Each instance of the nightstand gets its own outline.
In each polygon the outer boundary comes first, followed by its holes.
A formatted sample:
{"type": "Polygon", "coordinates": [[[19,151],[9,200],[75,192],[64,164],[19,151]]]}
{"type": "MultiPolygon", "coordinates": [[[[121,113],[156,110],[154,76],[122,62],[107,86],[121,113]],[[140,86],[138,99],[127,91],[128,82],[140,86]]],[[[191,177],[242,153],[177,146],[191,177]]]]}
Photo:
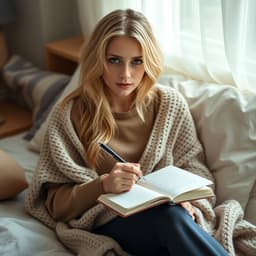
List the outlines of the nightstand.
{"type": "Polygon", "coordinates": [[[78,37],[73,37],[48,43],[45,45],[46,63],[47,69],[56,72],[64,73],[65,74],[72,75],[74,72],[79,62],[80,52],[81,48],[85,41],[82,36],[76,36],[78,37]]]}
{"type": "Polygon", "coordinates": [[[13,135],[26,130],[30,128],[32,124],[32,112],[16,104],[6,100],[2,99],[0,99],[0,115],[5,119],[4,123],[0,124],[0,139],[5,137],[8,136],[13,135]]]}

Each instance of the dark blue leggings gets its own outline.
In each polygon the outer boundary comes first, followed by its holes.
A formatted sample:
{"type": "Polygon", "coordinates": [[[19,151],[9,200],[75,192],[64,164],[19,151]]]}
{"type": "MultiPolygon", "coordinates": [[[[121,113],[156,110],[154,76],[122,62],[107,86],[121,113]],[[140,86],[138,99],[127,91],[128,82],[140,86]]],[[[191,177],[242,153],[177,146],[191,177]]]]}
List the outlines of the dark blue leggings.
{"type": "Polygon", "coordinates": [[[104,225],[94,230],[93,232],[111,237],[121,245],[123,249],[133,255],[140,256],[165,256],[163,255],[196,256],[213,256],[228,255],[227,253],[219,243],[196,224],[184,208],[178,205],[172,206],[168,204],[164,204],[125,218],[119,217],[104,225]]]}

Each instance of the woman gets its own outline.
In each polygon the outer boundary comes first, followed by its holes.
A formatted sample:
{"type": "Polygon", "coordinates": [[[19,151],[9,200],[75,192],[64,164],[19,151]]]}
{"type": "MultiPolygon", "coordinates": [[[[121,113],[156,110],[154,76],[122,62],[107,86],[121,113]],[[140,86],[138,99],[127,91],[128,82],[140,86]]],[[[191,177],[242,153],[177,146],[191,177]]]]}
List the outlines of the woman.
{"type": "Polygon", "coordinates": [[[162,66],[160,51],[148,21],[142,14],[131,10],[116,10],[103,18],[97,25],[83,52],[81,60],[81,74],[78,88],[69,95],[61,104],[56,106],[52,114],[44,141],[39,163],[26,199],[26,208],[33,215],[51,227],[55,228],[60,240],[67,246],[80,255],[103,255],[110,250],[121,256],[127,253],[135,255],[227,255],[222,246],[195,222],[195,212],[191,203],[185,202],[175,206],[164,204],[125,218],[118,217],[112,212],[96,202],[97,198],[103,193],[120,193],[130,190],[142,175],[168,165],[172,164],[212,179],[209,171],[202,162],[204,158],[202,148],[197,138],[192,118],[184,99],[173,89],[155,84],[162,66]],[[99,142],[108,144],[126,160],[125,164],[116,161],[100,149],[99,142]]]}

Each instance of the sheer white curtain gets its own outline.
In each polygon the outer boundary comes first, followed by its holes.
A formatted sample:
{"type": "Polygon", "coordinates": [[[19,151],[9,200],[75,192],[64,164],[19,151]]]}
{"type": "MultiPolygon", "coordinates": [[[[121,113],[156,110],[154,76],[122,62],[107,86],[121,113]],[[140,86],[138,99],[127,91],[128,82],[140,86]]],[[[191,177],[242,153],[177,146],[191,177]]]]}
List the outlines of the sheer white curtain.
{"type": "Polygon", "coordinates": [[[80,26],[81,24],[82,31],[85,37],[89,35],[96,23],[105,15],[113,10],[118,9],[122,9],[131,8],[136,10],[141,11],[141,1],[139,0],[77,0],[78,5],[78,9],[80,21],[80,26]]]}
{"type": "Polygon", "coordinates": [[[165,57],[165,67],[173,72],[181,73],[195,79],[206,81],[229,84],[233,85],[241,89],[256,92],[256,0],[250,0],[149,0],[78,0],[78,5],[82,30],[85,36],[89,34],[96,23],[99,19],[112,10],[119,8],[132,8],[141,11],[147,16],[151,23],[165,57]]]}

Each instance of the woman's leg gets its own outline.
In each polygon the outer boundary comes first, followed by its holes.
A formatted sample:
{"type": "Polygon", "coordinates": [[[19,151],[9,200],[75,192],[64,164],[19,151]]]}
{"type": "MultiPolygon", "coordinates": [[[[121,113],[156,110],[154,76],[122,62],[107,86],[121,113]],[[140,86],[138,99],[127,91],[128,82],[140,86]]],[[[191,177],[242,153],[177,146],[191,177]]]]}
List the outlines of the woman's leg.
{"type": "Polygon", "coordinates": [[[113,238],[121,245],[123,249],[132,254],[141,256],[146,255],[148,256],[153,255],[161,256],[159,255],[190,255],[201,256],[199,255],[216,256],[227,255],[227,254],[220,244],[213,238],[200,228],[192,219],[185,209],[180,206],[172,206],[168,204],[164,204],[125,218],[121,218],[119,217],[108,223],[94,230],[94,233],[102,234],[113,238]]]}

